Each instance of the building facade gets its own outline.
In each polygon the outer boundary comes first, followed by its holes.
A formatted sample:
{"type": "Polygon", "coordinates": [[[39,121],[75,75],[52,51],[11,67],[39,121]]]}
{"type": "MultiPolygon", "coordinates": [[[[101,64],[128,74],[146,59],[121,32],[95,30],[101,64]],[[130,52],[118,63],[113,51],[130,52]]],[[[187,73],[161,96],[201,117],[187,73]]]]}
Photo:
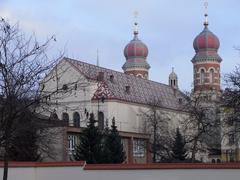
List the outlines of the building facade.
{"type": "MultiPolygon", "coordinates": [[[[149,80],[149,74],[150,66],[147,61],[148,51],[148,47],[139,38],[139,32],[137,29],[137,23],[135,23],[134,38],[124,47],[124,55],[126,60],[122,67],[123,72],[119,72],[92,64],[65,57],[52,70],[45,78],[42,83],[42,92],[46,95],[46,100],[49,104],[48,115],[67,122],[68,126],[64,128],[62,140],[61,153],[59,160],[72,160],[75,146],[78,142],[78,136],[82,133],[82,128],[86,127],[89,113],[94,113],[97,120],[98,127],[103,130],[114,116],[118,129],[123,140],[124,147],[127,157],[127,162],[132,163],[140,163],[151,162],[150,144],[151,136],[147,126],[148,120],[143,116],[144,112],[148,112],[153,105],[159,114],[164,114],[168,117],[169,121],[166,125],[172,130],[181,127],[181,123],[189,116],[183,109],[183,103],[185,99],[185,95],[179,90],[178,81],[178,77],[173,68],[169,76],[169,85],[149,80]]],[[[206,13],[205,18],[203,31],[194,39],[193,46],[196,53],[192,59],[193,67],[193,77],[194,87],[192,96],[201,95],[203,103],[214,106],[218,103],[221,95],[220,78],[220,64],[222,60],[218,53],[220,42],[217,36],[209,30],[208,16],[206,13]]],[[[203,154],[199,154],[198,158],[205,162],[217,161],[221,161],[219,150],[218,148],[215,153],[207,151],[203,154]]]]}

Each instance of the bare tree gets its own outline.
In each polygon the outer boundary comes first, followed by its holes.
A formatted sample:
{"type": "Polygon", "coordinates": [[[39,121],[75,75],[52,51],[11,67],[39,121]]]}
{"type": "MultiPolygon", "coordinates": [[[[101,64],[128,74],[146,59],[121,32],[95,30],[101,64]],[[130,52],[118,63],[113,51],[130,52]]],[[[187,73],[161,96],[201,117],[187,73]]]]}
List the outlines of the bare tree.
{"type": "Polygon", "coordinates": [[[151,135],[150,140],[150,148],[149,150],[151,154],[152,152],[152,162],[163,161],[170,159],[171,155],[171,152],[170,152],[173,140],[173,136],[172,138],[173,133],[169,127],[169,123],[170,119],[166,113],[164,111],[160,110],[160,105],[162,104],[156,100],[154,100],[149,103],[148,110],[146,111],[141,111],[141,115],[144,121],[145,121],[146,131],[151,135]]]}
{"type": "Polygon", "coordinates": [[[227,88],[223,91],[222,99],[222,111],[224,116],[223,117],[223,129],[225,130],[223,135],[226,136],[232,137],[234,145],[235,144],[237,148],[240,138],[240,66],[238,65],[233,72],[230,73],[225,75],[225,80],[227,88]]]}
{"type": "Polygon", "coordinates": [[[184,134],[185,134],[186,141],[189,147],[191,156],[191,161],[194,162],[196,161],[196,156],[197,152],[209,150],[210,151],[214,149],[219,149],[220,141],[220,123],[218,107],[216,103],[209,101],[208,96],[207,96],[200,92],[194,94],[186,93],[186,103],[183,107],[186,112],[188,112],[188,118],[182,122],[184,134]]]}
{"type": "MultiPolygon", "coordinates": [[[[19,29],[17,24],[12,26],[2,18],[0,21],[0,150],[3,155],[4,161],[4,167],[3,180],[7,180],[8,172],[8,162],[13,149],[15,153],[20,152],[17,148],[18,137],[20,132],[30,132],[29,129],[32,128],[38,133],[35,133],[38,143],[43,142],[44,137],[47,135],[44,131],[47,127],[37,120],[42,119],[37,110],[42,101],[45,97],[40,93],[39,82],[49,70],[56,62],[56,60],[49,60],[47,53],[47,49],[51,41],[56,39],[55,37],[51,37],[41,44],[37,41],[35,37],[26,38],[19,29]]],[[[45,139],[44,145],[39,145],[45,150],[49,149],[49,145],[51,138],[45,139]]],[[[38,150],[34,149],[31,150],[38,152],[38,150]]]]}

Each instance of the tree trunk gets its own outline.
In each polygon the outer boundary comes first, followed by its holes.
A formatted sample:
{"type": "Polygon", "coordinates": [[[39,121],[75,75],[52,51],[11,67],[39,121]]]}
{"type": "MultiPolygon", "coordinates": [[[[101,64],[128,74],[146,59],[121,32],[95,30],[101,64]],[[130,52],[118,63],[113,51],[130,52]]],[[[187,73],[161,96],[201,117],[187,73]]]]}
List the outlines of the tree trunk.
{"type": "Polygon", "coordinates": [[[153,146],[153,161],[155,164],[156,160],[156,131],[154,128],[154,133],[153,146]]]}
{"type": "Polygon", "coordinates": [[[3,176],[3,180],[7,180],[8,178],[8,163],[9,165],[8,158],[8,150],[7,149],[9,148],[5,148],[4,159],[4,169],[3,176]]]}
{"type": "Polygon", "coordinates": [[[196,138],[194,141],[192,153],[191,161],[194,162],[195,162],[196,150],[197,142],[196,138]]]}
{"type": "Polygon", "coordinates": [[[156,134],[157,129],[156,116],[156,112],[154,109],[154,118],[153,116],[154,120],[153,119],[154,123],[153,121],[154,125],[153,130],[154,135],[153,140],[153,161],[155,164],[156,160],[156,137],[157,139],[156,134]]]}

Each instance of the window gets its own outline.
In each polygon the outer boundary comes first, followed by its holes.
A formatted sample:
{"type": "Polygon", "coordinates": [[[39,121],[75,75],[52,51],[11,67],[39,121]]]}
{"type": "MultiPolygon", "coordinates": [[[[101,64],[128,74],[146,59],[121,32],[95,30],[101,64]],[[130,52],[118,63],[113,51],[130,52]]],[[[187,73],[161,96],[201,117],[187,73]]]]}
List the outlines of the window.
{"type": "Polygon", "coordinates": [[[73,117],[74,128],[75,127],[80,127],[80,116],[78,112],[74,112],[73,117]]]}
{"type": "Polygon", "coordinates": [[[63,114],[62,112],[62,120],[68,123],[69,123],[69,117],[68,113],[64,112],[63,114]]]}
{"type": "Polygon", "coordinates": [[[204,84],[205,74],[204,70],[202,69],[201,68],[200,77],[200,83],[203,84],[204,84]]]}
{"type": "Polygon", "coordinates": [[[54,111],[52,114],[51,112],[50,119],[51,120],[58,120],[58,116],[54,111]]]}
{"type": "Polygon", "coordinates": [[[105,129],[104,128],[104,113],[103,112],[99,112],[98,115],[98,128],[101,130],[105,129]]]}
{"type": "Polygon", "coordinates": [[[144,157],[145,155],[145,141],[140,139],[134,139],[133,142],[133,156],[136,157],[144,157]]]}
{"type": "Polygon", "coordinates": [[[75,148],[75,147],[77,144],[77,136],[75,135],[68,135],[68,148],[70,156],[72,154],[74,154],[75,148]]]}
{"type": "Polygon", "coordinates": [[[214,83],[214,70],[212,69],[210,70],[209,81],[210,83],[214,83]]]}
{"type": "Polygon", "coordinates": [[[229,156],[230,162],[234,162],[234,153],[236,153],[232,150],[229,151],[229,156]]]}

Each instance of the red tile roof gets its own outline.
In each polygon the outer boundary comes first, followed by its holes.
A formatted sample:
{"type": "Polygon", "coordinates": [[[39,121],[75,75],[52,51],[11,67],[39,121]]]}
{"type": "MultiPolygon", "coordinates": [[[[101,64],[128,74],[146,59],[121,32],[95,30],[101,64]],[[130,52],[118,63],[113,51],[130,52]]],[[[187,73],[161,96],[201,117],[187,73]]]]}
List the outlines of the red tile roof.
{"type": "Polygon", "coordinates": [[[107,99],[115,99],[127,102],[143,104],[147,105],[152,104],[161,107],[176,110],[181,110],[181,104],[179,99],[185,100],[183,93],[178,90],[175,90],[171,87],[165,84],[160,83],[126,74],[94,65],[90,64],[80,61],[68,58],[64,58],[69,63],[82,74],[89,79],[98,81],[99,72],[102,72],[103,78],[100,82],[99,80],[98,88],[94,95],[93,99],[99,98],[103,96],[107,99]],[[126,86],[129,86],[130,88],[128,92],[126,90],[126,86]],[[112,79],[109,77],[112,76],[112,79]]]}

